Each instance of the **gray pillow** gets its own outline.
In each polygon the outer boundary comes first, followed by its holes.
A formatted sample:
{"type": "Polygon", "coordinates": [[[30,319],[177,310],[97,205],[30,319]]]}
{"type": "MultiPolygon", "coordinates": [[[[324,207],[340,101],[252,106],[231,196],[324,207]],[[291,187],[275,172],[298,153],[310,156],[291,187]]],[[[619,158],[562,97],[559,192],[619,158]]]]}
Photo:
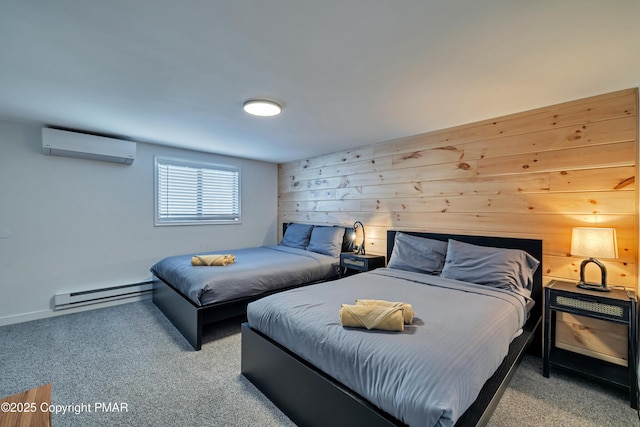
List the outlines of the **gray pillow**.
{"type": "Polygon", "coordinates": [[[533,283],[533,274],[541,263],[532,256],[523,250],[488,247],[465,243],[450,239],[444,267],[441,276],[446,278],[522,292],[529,296],[533,283]]]}
{"type": "Polygon", "coordinates": [[[312,231],[307,250],[322,254],[329,255],[338,258],[342,250],[343,239],[345,232],[344,227],[326,226],[315,226],[312,231]]]}
{"type": "Polygon", "coordinates": [[[443,267],[447,250],[447,242],[409,235],[404,233],[397,232],[395,235],[394,245],[388,265],[389,268],[425,273],[433,275],[439,275],[443,267]]]}
{"type": "Polygon", "coordinates": [[[280,245],[296,248],[303,249],[303,250],[307,248],[313,227],[313,225],[290,223],[287,227],[284,235],[280,243],[280,245]]]}

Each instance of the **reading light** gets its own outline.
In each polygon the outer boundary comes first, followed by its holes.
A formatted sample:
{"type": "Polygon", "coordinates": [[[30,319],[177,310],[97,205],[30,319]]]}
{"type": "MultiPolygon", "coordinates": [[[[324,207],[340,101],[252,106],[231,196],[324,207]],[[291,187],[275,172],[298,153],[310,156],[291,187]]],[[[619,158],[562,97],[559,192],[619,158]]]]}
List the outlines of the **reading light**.
{"type": "Polygon", "coordinates": [[[354,231],[353,236],[355,252],[356,254],[360,254],[365,255],[365,231],[364,227],[362,223],[358,221],[357,220],[354,224],[354,231]],[[356,241],[358,234],[358,230],[361,229],[362,231],[362,239],[359,245],[358,243],[357,245],[356,241]]]}
{"type": "Polygon", "coordinates": [[[257,100],[248,100],[243,104],[244,111],[250,114],[258,116],[273,116],[278,115],[282,111],[282,107],[275,102],[267,100],[257,100]]]}
{"type": "Polygon", "coordinates": [[[580,280],[576,286],[585,289],[601,291],[609,291],[607,284],[607,274],[606,267],[596,258],[608,258],[613,259],[618,257],[616,235],[616,230],[613,228],[595,228],[577,227],[572,229],[571,255],[584,256],[590,257],[581,263],[580,270],[580,280]],[[601,283],[586,283],[584,275],[585,268],[588,263],[593,263],[600,267],[601,273],[601,283]]]}

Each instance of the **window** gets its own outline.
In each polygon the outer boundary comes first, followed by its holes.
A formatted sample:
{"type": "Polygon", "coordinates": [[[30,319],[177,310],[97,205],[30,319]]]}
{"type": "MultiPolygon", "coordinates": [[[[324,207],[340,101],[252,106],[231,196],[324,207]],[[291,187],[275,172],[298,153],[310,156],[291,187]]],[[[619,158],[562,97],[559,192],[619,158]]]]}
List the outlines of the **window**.
{"type": "Polygon", "coordinates": [[[199,163],[173,159],[156,158],[155,165],[156,196],[155,205],[155,225],[230,223],[240,223],[240,171],[238,167],[199,163]]]}

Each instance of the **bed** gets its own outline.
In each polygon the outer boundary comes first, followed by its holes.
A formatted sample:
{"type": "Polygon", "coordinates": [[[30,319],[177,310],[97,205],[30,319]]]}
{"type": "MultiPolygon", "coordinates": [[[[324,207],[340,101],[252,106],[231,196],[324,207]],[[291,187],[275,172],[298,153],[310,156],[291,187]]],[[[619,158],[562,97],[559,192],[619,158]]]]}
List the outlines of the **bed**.
{"type": "Polygon", "coordinates": [[[353,247],[353,228],[334,226],[327,226],[291,223],[283,225],[283,238],[279,245],[273,245],[232,250],[170,256],[159,261],[150,268],[154,276],[153,302],[183,335],[195,350],[200,350],[202,345],[202,331],[204,326],[218,321],[245,314],[248,303],[262,297],[285,290],[334,279],[340,276],[339,256],[342,251],[351,251],[353,247]],[[233,255],[233,262],[215,266],[193,266],[196,255],[200,259],[212,259],[216,256],[233,255]]]}
{"type": "Polygon", "coordinates": [[[281,294],[259,300],[248,306],[248,322],[242,325],[242,351],[241,372],[298,425],[356,425],[379,426],[404,425],[447,425],[468,426],[486,424],[523,355],[529,350],[539,352],[540,338],[542,279],[542,244],[540,240],[389,231],[387,235],[389,267],[281,294]],[[404,301],[414,304],[417,322],[400,333],[361,330],[342,327],[337,314],[340,301],[347,304],[357,297],[404,301]],[[480,246],[483,251],[513,253],[501,249],[519,249],[518,256],[526,257],[528,289],[505,290],[504,286],[496,287],[466,283],[465,274],[473,274],[474,263],[465,261],[456,264],[456,259],[476,252],[480,246]],[[415,271],[400,264],[394,254],[395,237],[409,236],[448,243],[442,276],[415,271]],[[476,321],[476,313],[492,326],[464,332],[476,321]],[[438,319],[449,316],[445,330],[438,319]],[[411,357],[411,350],[418,350],[420,357],[411,357]],[[453,293],[460,303],[450,304],[453,293]],[[435,369],[431,368],[439,361],[445,364],[435,369]],[[464,289],[449,289],[452,284],[464,289]]]}

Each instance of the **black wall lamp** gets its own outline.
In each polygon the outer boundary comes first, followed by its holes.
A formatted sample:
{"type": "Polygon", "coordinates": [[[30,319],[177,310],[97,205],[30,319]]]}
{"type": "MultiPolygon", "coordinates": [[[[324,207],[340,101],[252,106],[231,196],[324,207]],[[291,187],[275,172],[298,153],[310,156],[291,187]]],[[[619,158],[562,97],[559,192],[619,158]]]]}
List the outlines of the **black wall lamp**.
{"type": "Polygon", "coordinates": [[[358,254],[365,255],[365,232],[364,225],[359,221],[354,222],[354,234],[353,236],[355,253],[358,254]],[[358,230],[361,229],[362,237],[360,242],[358,245],[358,230]]]}

